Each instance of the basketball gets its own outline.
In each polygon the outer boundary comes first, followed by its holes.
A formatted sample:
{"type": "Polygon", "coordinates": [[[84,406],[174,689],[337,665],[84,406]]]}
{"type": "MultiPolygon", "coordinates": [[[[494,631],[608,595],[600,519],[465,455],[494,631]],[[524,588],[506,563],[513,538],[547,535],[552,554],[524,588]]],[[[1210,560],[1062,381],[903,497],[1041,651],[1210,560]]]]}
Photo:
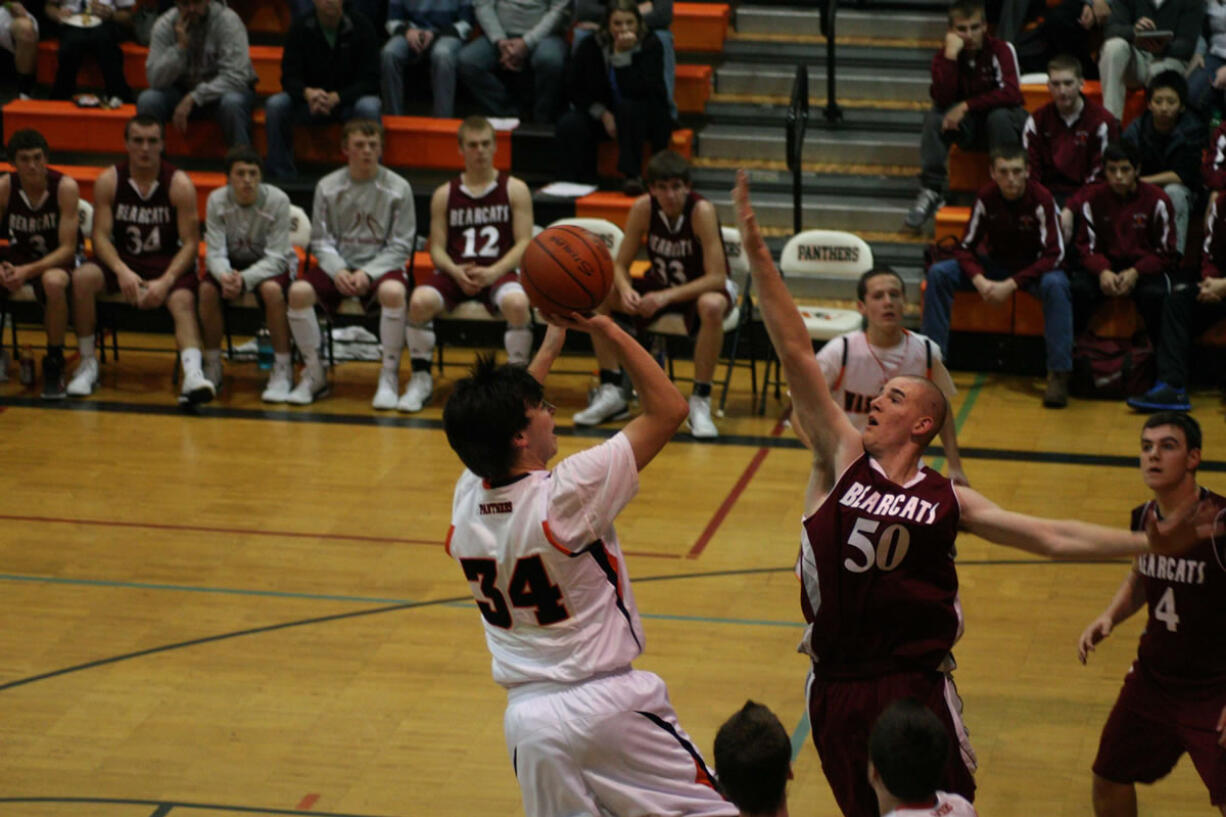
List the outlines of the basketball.
{"type": "Polygon", "coordinates": [[[608,248],[600,237],[582,228],[572,225],[560,225],[547,228],[533,239],[525,251],[521,263],[521,281],[529,299],[534,306],[546,313],[572,312],[589,312],[605,300],[613,281],[613,262],[608,248]]]}

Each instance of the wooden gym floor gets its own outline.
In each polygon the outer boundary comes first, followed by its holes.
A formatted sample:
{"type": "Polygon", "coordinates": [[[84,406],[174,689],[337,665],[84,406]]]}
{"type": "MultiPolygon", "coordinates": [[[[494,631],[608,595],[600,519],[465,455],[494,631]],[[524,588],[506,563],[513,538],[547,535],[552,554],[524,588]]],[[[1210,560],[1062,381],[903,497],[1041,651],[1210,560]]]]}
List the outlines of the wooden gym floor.
{"type": "MultiPolygon", "coordinates": [[[[521,814],[519,795],[502,739],[503,692],[492,682],[480,622],[459,569],[442,551],[457,464],[440,429],[441,403],[462,367],[449,366],[432,404],[418,416],[377,415],[369,409],[376,364],[343,364],[334,396],[306,409],[266,408],[257,400],[263,379],[252,364],[231,365],[221,399],[192,417],[174,408],[167,354],[127,352],[103,366],[102,389],[88,400],[48,405],[13,379],[0,390],[0,817],[181,817],[310,813],[375,817],[521,814]]],[[[682,433],[643,474],[641,493],[618,524],[649,640],[638,666],[662,674],[684,725],[708,757],[716,727],[749,697],[768,704],[794,734],[796,778],[789,791],[793,815],[836,815],[804,718],[799,589],[791,574],[808,461],[770,402],[766,418],[750,413],[748,377],[738,377],[718,443],[696,443],[682,433]]],[[[978,810],[986,817],[1089,814],[1089,769],[1103,722],[1136,648],[1142,615],[1127,623],[1081,668],[1074,647],[1082,628],[1104,607],[1129,567],[1124,562],[1052,564],[963,535],[958,552],[967,630],[958,648],[956,676],[980,764],[978,810]]],[[[1075,401],[1067,411],[1043,411],[1038,380],[955,372],[960,394],[955,403],[968,476],[987,496],[1018,510],[1123,525],[1132,506],[1147,498],[1135,462],[1141,419],[1118,404],[1075,401]]],[[[591,358],[563,358],[546,391],[559,408],[561,456],[592,444],[610,429],[572,433],[568,417],[584,403],[591,358]]],[[[1158,817],[1214,813],[1186,758],[1169,779],[1140,792],[1142,814],[1158,817]]],[[[1226,435],[1219,395],[1202,392],[1194,403],[1206,435],[1204,484],[1226,491],[1226,435]]],[[[126,344],[164,347],[165,338],[125,335],[126,344]]],[[[472,358],[469,352],[447,350],[452,364],[472,358]]]]}

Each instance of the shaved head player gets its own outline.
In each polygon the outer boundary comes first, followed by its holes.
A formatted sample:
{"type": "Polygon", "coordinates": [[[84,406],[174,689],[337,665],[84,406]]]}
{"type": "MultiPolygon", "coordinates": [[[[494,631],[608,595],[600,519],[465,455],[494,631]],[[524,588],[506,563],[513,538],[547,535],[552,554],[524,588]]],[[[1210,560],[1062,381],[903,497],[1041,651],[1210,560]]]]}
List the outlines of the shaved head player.
{"type": "Polygon", "coordinates": [[[768,252],[750,205],[747,177],[741,172],[734,193],[738,221],[765,323],[792,391],[795,421],[813,444],[815,456],[806,497],[801,546],[802,608],[809,626],[803,647],[812,659],[808,699],[814,741],[838,804],[847,817],[878,817],[878,804],[867,777],[869,727],[893,699],[913,696],[934,712],[960,748],[948,761],[940,789],[973,798],[975,760],[960,720],[961,707],[948,672],[953,666],[951,650],[962,629],[954,546],[958,530],[967,530],[1000,544],[1055,557],[1137,554],[1154,547],[1172,551],[1192,544],[1198,535],[1188,506],[1161,524],[1150,519],[1145,532],[1117,530],[1075,521],[1046,520],[1004,510],[970,488],[957,486],[921,462],[922,452],[942,427],[949,405],[933,382],[917,377],[893,377],[872,402],[863,434],[855,429],[831,395],[801,316],[768,252]]]}

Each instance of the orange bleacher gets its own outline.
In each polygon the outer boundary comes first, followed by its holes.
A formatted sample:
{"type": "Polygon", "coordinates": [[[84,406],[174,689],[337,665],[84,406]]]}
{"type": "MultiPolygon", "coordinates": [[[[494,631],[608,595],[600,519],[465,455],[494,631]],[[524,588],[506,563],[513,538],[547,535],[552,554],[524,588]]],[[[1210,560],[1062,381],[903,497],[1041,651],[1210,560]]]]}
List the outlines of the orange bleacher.
{"type": "MultiPolygon", "coordinates": [[[[112,110],[82,109],[69,101],[15,100],[4,107],[4,135],[6,142],[18,128],[38,129],[59,152],[124,154],[123,130],[125,124],[135,113],[135,106],[129,105],[112,110]]],[[[462,159],[457,149],[456,135],[460,120],[435,119],[430,117],[384,116],[384,162],[392,166],[455,170],[462,169],[462,159]]],[[[169,157],[222,158],[227,150],[219,127],[213,120],[191,121],[186,137],[171,126],[166,131],[166,152],[169,157]]],[[[301,162],[335,164],[342,160],[339,145],[339,125],[294,128],[295,153],[301,162]]],[[[496,166],[500,169],[511,169],[511,134],[504,131],[497,134],[496,166]]],[[[262,110],[255,113],[253,138],[258,151],[266,150],[265,115],[262,110]]]]}
{"type": "Polygon", "coordinates": [[[673,34],[676,50],[680,52],[722,52],[729,25],[731,10],[729,5],[703,2],[678,2],[673,5],[674,15],[671,30],[673,34]]]}
{"type": "MultiPolygon", "coordinates": [[[[599,176],[608,178],[618,176],[617,166],[616,168],[618,147],[616,142],[610,140],[599,143],[597,150],[597,171],[599,176]]],[[[693,141],[693,131],[689,129],[680,129],[672,132],[668,148],[689,159],[692,155],[693,141]]],[[[644,165],[650,157],[652,149],[648,143],[644,148],[644,165]]]]}

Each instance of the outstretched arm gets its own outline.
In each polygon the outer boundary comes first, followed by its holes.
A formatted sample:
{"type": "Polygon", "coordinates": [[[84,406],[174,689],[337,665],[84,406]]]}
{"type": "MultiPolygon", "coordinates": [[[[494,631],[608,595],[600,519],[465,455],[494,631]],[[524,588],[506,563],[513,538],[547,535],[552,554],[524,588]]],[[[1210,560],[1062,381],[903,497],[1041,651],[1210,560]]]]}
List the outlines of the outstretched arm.
{"type": "Polygon", "coordinates": [[[794,418],[800,432],[812,445],[820,461],[835,474],[840,473],[864,451],[859,434],[833,399],[815,356],[808,330],[767,249],[750,203],[747,176],[740,170],[733,194],[743,244],[758,295],[758,304],[773,345],[778,355],[793,398],[794,418]]]}
{"type": "Polygon", "coordinates": [[[1144,588],[1139,575],[1134,568],[1129,573],[1102,614],[1092,622],[1081,635],[1078,646],[1078,657],[1081,663],[1085,665],[1089,653],[1110,634],[1114,627],[1138,611],[1145,603],[1144,588]]]}

